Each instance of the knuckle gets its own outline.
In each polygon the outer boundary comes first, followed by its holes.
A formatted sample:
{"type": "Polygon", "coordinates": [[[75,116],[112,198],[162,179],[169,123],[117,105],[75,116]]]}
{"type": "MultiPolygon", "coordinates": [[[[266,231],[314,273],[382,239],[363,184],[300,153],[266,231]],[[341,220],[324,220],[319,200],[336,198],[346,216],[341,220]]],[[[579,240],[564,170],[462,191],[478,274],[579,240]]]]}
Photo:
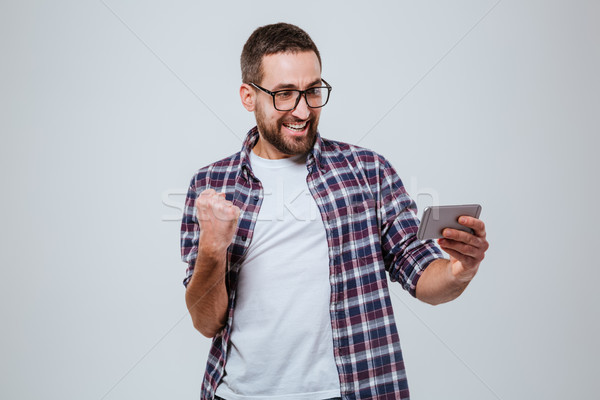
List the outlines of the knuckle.
{"type": "Polygon", "coordinates": [[[463,243],[471,245],[474,241],[474,238],[472,234],[466,232],[462,232],[464,233],[461,233],[460,239],[463,243]]]}
{"type": "Polygon", "coordinates": [[[471,234],[468,234],[467,233],[465,242],[471,245],[476,245],[478,240],[479,239],[475,236],[471,234]]]}
{"type": "Polygon", "coordinates": [[[197,198],[195,202],[195,207],[198,209],[204,209],[206,204],[206,203],[203,199],[199,198],[197,198]]]}

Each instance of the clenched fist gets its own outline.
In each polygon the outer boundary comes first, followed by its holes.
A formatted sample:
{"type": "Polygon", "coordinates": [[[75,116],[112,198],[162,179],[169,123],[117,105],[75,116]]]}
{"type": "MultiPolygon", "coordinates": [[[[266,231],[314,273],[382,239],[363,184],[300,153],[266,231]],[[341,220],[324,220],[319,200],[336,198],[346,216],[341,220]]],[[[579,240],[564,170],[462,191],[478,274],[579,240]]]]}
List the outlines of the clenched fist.
{"type": "Polygon", "coordinates": [[[236,231],[237,223],[240,213],[240,209],[229,201],[225,199],[225,193],[218,193],[212,189],[207,189],[198,196],[195,202],[197,217],[200,227],[199,247],[207,251],[218,252],[224,252],[230,244],[236,231]]]}

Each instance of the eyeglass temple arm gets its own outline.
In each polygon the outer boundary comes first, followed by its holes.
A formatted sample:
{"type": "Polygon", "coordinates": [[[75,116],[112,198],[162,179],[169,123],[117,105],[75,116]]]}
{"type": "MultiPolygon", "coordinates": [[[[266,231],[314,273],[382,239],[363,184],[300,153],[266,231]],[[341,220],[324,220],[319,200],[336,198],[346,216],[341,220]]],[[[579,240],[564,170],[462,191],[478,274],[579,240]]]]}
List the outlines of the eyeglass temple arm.
{"type": "Polygon", "coordinates": [[[252,82],[249,84],[251,85],[257,89],[258,89],[272,96],[274,96],[275,93],[268,90],[259,86],[252,82]]]}

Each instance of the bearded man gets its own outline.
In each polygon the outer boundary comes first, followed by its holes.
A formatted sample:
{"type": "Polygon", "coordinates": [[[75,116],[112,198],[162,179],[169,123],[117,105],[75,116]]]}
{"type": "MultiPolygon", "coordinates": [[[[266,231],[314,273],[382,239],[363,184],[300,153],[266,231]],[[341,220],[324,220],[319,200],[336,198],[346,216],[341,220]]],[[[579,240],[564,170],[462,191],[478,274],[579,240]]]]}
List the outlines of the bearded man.
{"type": "Polygon", "coordinates": [[[392,166],[383,156],[363,148],[323,138],[318,131],[319,115],[329,99],[332,88],[321,76],[321,54],[307,33],[293,25],[281,23],[261,27],[254,31],[242,50],[240,99],[245,108],[256,115],[256,126],[249,131],[240,152],[200,169],[190,183],[181,229],[182,257],[187,264],[186,301],[195,329],[213,340],[202,385],[202,399],[250,400],[409,399],[408,384],[385,273],[412,295],[429,304],[445,303],[459,296],[474,277],[488,247],[483,221],[463,215],[458,222],[473,230],[473,234],[446,228],[443,239],[419,241],[416,236],[419,223],[415,205],[392,166]],[[444,259],[440,247],[451,256],[444,259]]]}

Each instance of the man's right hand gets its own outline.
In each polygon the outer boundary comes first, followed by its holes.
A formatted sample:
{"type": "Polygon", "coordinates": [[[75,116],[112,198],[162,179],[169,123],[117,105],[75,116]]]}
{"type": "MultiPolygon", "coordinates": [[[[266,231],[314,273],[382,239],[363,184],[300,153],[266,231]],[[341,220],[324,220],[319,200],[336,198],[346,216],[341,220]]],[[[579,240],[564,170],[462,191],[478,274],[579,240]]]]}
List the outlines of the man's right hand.
{"type": "Polygon", "coordinates": [[[224,276],[226,267],[227,249],[231,243],[237,228],[237,222],[241,210],[225,199],[225,195],[218,193],[212,189],[207,189],[197,197],[195,204],[200,231],[198,247],[198,253],[193,274],[187,286],[186,293],[186,303],[194,325],[203,335],[210,338],[215,336],[223,327],[227,321],[228,297],[224,276]]]}
{"type": "Polygon", "coordinates": [[[225,193],[218,193],[213,189],[208,189],[199,194],[195,202],[195,206],[197,211],[197,217],[200,228],[199,246],[202,250],[210,253],[217,254],[225,252],[232,241],[237,228],[237,221],[240,215],[240,209],[231,202],[225,199],[225,193]]]}

